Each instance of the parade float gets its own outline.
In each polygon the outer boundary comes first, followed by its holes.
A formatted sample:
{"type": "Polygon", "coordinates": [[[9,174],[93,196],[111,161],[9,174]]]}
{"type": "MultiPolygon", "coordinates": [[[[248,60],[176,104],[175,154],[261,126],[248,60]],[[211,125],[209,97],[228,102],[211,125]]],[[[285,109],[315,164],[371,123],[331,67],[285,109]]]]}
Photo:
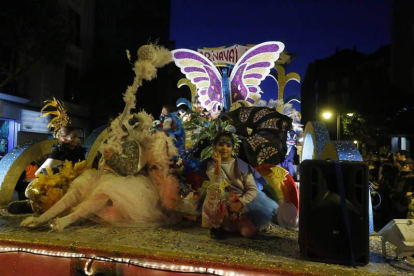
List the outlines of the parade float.
{"type": "MultiPolygon", "coordinates": [[[[343,160],[343,156],[359,158],[358,153],[346,143],[345,148],[326,139],[324,131],[311,126],[301,133],[300,114],[289,105],[290,100],[298,101],[299,97],[283,98],[284,87],[289,80],[301,81],[296,73],[285,74],[284,64],[288,58],[282,42],[266,42],[258,45],[254,45],[201,49],[197,52],[186,49],[175,50],[168,61],[174,61],[186,77],[178,81],[178,86],[188,85],[191,91],[191,99],[180,99],[178,103],[186,102],[189,108],[186,112],[192,118],[182,125],[187,131],[187,139],[184,147],[172,166],[183,180],[182,191],[183,203],[190,197],[197,197],[205,179],[196,172],[201,160],[209,157],[211,153],[208,143],[219,129],[231,130],[240,142],[239,151],[240,158],[263,180],[261,188],[270,197],[284,206],[273,226],[268,228],[256,238],[248,239],[237,236],[220,241],[209,238],[201,227],[197,213],[189,213],[180,224],[164,228],[120,228],[85,222],[68,228],[60,232],[49,232],[47,227],[35,229],[20,228],[20,222],[28,215],[11,215],[4,209],[12,200],[14,187],[20,174],[33,159],[50,153],[51,146],[57,140],[35,141],[18,146],[0,161],[0,202],[3,207],[0,214],[0,261],[3,275],[183,275],[307,275],[392,275],[399,271],[384,264],[379,253],[378,239],[373,242],[371,258],[374,262],[368,266],[357,268],[310,262],[301,257],[297,240],[298,236],[299,197],[297,184],[294,179],[296,172],[290,159],[295,152],[298,135],[305,138],[302,158],[318,159],[323,154],[333,159],[343,160]],[[278,98],[273,109],[262,105],[260,82],[270,75],[276,78],[278,86],[278,98]],[[285,168],[281,164],[287,160],[285,168]]],[[[112,130],[120,127],[119,122],[130,116],[135,103],[135,93],[142,84],[142,79],[151,80],[166,62],[156,64],[157,52],[150,46],[140,48],[134,68],[137,77],[124,95],[126,106],[117,123],[111,126],[112,130]]],[[[87,149],[86,164],[92,166],[105,146],[104,141],[108,141],[116,146],[118,137],[103,127],[93,132],[84,145],[87,149]]],[[[165,50],[162,55],[169,56],[165,50]]]]}

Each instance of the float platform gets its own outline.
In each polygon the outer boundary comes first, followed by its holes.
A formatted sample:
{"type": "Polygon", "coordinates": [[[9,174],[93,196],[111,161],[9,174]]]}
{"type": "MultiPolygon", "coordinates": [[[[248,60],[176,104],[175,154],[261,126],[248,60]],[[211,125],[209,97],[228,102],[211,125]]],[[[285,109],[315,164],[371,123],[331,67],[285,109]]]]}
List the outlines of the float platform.
{"type": "MultiPolygon", "coordinates": [[[[121,275],[154,275],[161,276],[184,275],[188,276],[207,275],[245,276],[250,275],[311,275],[315,276],[324,275],[361,275],[368,276],[413,275],[414,271],[400,268],[387,262],[381,255],[381,241],[376,235],[370,236],[370,264],[354,268],[346,266],[307,261],[299,254],[298,232],[274,226],[252,239],[232,235],[222,240],[211,239],[208,235],[208,229],[201,228],[199,222],[186,221],[169,228],[119,228],[87,223],[81,226],[72,226],[60,232],[50,232],[48,227],[36,229],[25,229],[18,226],[27,215],[11,215],[2,207],[0,211],[0,276],[19,275],[94,275],[98,276],[121,275]]],[[[387,252],[392,258],[393,250],[388,244],[387,252]]]]}

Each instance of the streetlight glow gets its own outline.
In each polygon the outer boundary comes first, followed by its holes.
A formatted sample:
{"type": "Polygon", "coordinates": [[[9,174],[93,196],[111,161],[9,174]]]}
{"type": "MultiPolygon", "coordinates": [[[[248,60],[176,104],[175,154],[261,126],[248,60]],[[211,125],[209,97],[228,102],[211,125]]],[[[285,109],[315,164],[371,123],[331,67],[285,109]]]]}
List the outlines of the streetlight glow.
{"type": "Polygon", "coordinates": [[[331,112],[325,112],[321,115],[326,119],[327,119],[331,118],[332,114],[331,112]]]}
{"type": "Polygon", "coordinates": [[[354,116],[354,113],[347,113],[347,116],[350,117],[354,116]]]}
{"type": "MultiPolygon", "coordinates": [[[[337,131],[337,141],[341,140],[340,139],[340,113],[338,109],[336,112],[336,121],[337,131]]],[[[331,118],[333,114],[334,113],[330,111],[326,111],[322,113],[322,117],[327,120],[331,118]]]]}

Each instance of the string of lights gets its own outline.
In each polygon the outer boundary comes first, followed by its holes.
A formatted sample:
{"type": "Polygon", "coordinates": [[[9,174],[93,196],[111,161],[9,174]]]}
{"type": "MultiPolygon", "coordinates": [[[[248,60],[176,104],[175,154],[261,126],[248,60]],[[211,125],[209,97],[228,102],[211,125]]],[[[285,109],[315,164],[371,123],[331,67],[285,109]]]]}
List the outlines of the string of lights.
{"type": "Polygon", "coordinates": [[[205,274],[224,276],[249,276],[254,274],[239,273],[234,271],[229,271],[221,269],[209,268],[204,267],[183,265],[167,264],[155,262],[124,258],[117,258],[98,256],[88,256],[84,254],[43,250],[44,249],[37,249],[14,247],[8,247],[0,246],[0,253],[24,253],[52,257],[64,258],[83,259],[88,260],[85,264],[84,271],[86,275],[93,275],[92,265],[94,261],[110,262],[115,263],[126,264],[129,266],[135,266],[149,269],[182,273],[205,274]]]}

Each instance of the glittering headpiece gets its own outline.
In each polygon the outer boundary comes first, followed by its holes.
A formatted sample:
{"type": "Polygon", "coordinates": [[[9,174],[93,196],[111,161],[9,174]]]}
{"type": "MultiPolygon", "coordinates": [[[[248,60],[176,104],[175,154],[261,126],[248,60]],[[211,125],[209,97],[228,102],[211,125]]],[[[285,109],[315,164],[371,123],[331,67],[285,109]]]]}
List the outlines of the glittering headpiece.
{"type": "Polygon", "coordinates": [[[53,115],[57,116],[50,120],[50,121],[47,126],[48,129],[54,128],[53,133],[54,138],[59,138],[60,134],[59,130],[63,127],[64,127],[70,124],[71,122],[68,115],[64,105],[63,102],[59,101],[54,96],[52,100],[47,100],[45,101],[46,105],[41,109],[41,113],[42,113],[39,118],[41,118],[49,115],[53,115]],[[57,109],[55,110],[45,112],[44,111],[47,107],[52,107],[57,109]]]}

